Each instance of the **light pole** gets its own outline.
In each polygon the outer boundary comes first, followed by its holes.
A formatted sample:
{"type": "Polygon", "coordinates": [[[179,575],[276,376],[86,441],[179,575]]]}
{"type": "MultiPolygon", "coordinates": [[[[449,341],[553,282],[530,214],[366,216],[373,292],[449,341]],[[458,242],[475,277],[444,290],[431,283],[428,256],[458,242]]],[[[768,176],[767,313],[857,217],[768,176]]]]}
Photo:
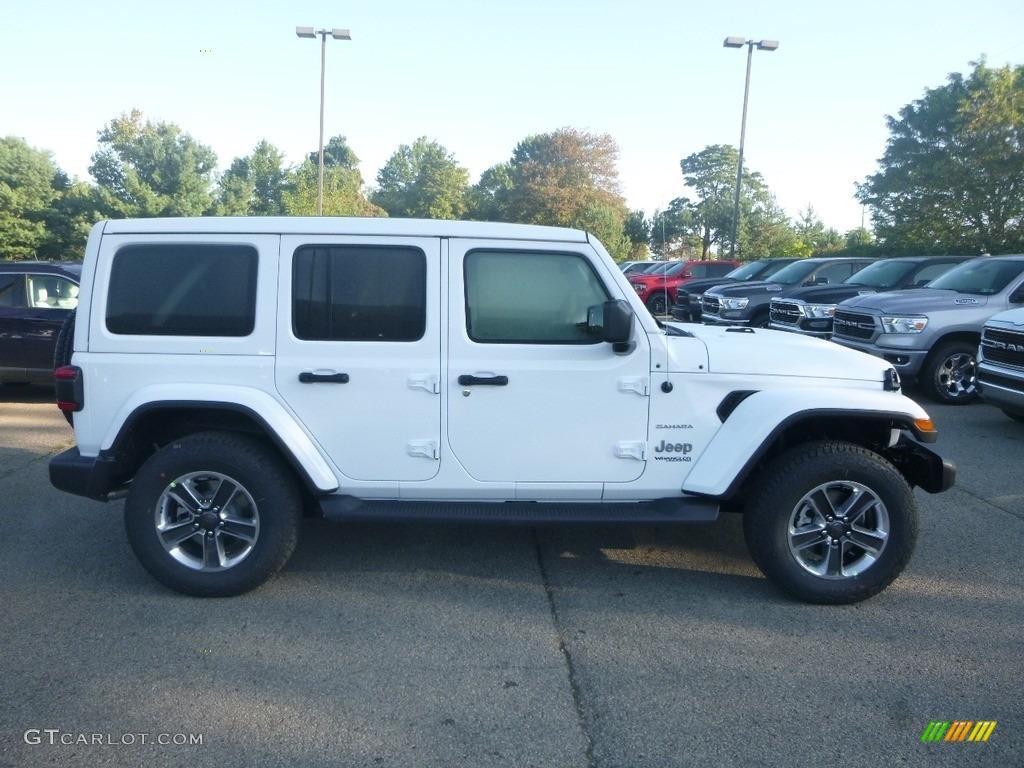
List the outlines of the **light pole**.
{"type": "Polygon", "coordinates": [[[346,29],[326,29],[316,30],[312,27],[300,27],[296,26],[296,34],[301,38],[314,38],[319,35],[322,41],[321,52],[320,106],[318,176],[318,192],[317,215],[323,216],[323,187],[324,165],[324,114],[325,60],[326,42],[327,34],[337,40],[351,40],[350,30],[346,29]]]}
{"type": "Polygon", "coordinates": [[[748,52],[742,114],[737,177],[735,191],[731,241],[730,246],[730,259],[734,258],[735,252],[738,226],[744,147],[746,122],[751,70],[752,55],[755,45],[758,50],[773,51],[778,48],[779,42],[775,40],[765,40],[757,41],[744,39],[743,37],[728,37],[724,39],[723,47],[734,48],[742,48],[744,44],[748,46],[748,52]]]}

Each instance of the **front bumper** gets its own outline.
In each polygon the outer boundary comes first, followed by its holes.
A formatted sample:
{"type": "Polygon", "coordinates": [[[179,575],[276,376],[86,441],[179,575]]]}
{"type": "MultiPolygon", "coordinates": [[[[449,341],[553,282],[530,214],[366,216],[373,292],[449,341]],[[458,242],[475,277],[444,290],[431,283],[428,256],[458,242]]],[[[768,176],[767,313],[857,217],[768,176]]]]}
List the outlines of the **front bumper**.
{"type": "Polygon", "coordinates": [[[916,381],[927,357],[929,350],[921,350],[886,347],[882,347],[874,343],[857,341],[832,335],[831,340],[843,346],[863,352],[884,359],[896,369],[903,381],[910,383],[916,381]]]}
{"type": "Polygon", "coordinates": [[[978,393],[984,401],[1001,408],[1020,413],[1024,413],[1024,373],[1017,371],[1012,372],[989,365],[983,361],[979,361],[977,371],[977,383],[978,393]]]}

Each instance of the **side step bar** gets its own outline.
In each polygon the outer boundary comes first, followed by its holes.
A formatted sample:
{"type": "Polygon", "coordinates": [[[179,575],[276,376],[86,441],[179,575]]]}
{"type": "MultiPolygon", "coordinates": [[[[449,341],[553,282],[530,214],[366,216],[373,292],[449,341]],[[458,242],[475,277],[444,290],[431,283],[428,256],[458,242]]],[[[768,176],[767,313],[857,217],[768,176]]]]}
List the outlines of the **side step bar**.
{"type": "Polygon", "coordinates": [[[718,500],[696,497],[671,498],[642,503],[607,503],[573,504],[519,501],[501,502],[362,501],[351,496],[320,497],[319,502],[324,518],[336,521],[423,521],[480,522],[535,525],[557,523],[617,523],[650,524],[709,523],[717,519],[719,511],[718,500]]]}

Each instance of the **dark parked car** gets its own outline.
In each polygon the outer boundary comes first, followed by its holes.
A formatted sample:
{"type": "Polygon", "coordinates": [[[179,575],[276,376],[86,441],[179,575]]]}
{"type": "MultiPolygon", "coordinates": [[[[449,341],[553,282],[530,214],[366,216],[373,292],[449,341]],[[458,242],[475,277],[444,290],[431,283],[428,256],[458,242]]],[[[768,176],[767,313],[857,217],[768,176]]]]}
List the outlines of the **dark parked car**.
{"type": "Polygon", "coordinates": [[[68,314],[77,306],[81,264],[21,261],[23,262],[0,262],[0,383],[53,383],[54,355],[57,335],[68,314]]]}
{"type": "Polygon", "coordinates": [[[813,258],[801,259],[785,267],[770,277],[768,281],[751,281],[747,283],[718,286],[705,292],[702,301],[702,324],[768,328],[770,303],[772,298],[787,296],[805,286],[840,283],[876,259],[840,257],[836,258],[813,258]]]}
{"type": "Polygon", "coordinates": [[[759,260],[739,266],[722,277],[711,277],[689,281],[676,293],[676,301],[671,308],[673,319],[690,322],[701,322],[701,299],[704,292],[718,285],[742,282],[766,280],[776,272],[798,259],[787,257],[778,257],[759,260]]]}
{"type": "Polygon", "coordinates": [[[810,286],[794,291],[784,298],[772,298],[770,306],[770,328],[794,332],[828,339],[832,334],[833,317],[838,303],[858,295],[904,289],[921,288],[959,264],[973,257],[967,256],[934,256],[930,257],[902,257],[885,259],[866,266],[841,283],[810,286]]]}

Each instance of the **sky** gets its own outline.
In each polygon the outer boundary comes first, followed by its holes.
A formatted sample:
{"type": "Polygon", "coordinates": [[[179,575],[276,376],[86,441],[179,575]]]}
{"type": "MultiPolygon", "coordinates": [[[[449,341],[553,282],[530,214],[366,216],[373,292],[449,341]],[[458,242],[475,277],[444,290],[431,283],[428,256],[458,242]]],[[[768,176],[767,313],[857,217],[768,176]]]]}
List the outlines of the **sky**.
{"type": "Polygon", "coordinates": [[[778,50],[753,53],[745,145],[745,167],[760,174],[793,219],[811,207],[824,224],[843,233],[870,222],[854,198],[855,184],[876,171],[889,135],[886,118],[984,57],[989,66],[1024,65],[1024,4],[1018,0],[902,0],[814,1],[570,0],[370,0],[366,2],[193,0],[160,3],[114,0],[0,0],[0,136],[20,136],[36,149],[48,150],[64,171],[85,181],[100,129],[135,107],[150,121],[172,122],[216,152],[221,171],[265,139],[282,150],[292,166],[318,147],[320,96],[320,41],[297,38],[294,27],[349,28],[352,41],[328,39],[326,53],[325,136],[345,135],[368,185],[398,147],[424,136],[443,145],[476,181],[486,168],[507,160],[522,139],[566,127],[612,136],[620,149],[618,167],[622,192],[630,208],[652,213],[686,192],[678,162],[712,144],[739,144],[747,50],[722,47],[725,36],[779,40],[778,50]]]}

